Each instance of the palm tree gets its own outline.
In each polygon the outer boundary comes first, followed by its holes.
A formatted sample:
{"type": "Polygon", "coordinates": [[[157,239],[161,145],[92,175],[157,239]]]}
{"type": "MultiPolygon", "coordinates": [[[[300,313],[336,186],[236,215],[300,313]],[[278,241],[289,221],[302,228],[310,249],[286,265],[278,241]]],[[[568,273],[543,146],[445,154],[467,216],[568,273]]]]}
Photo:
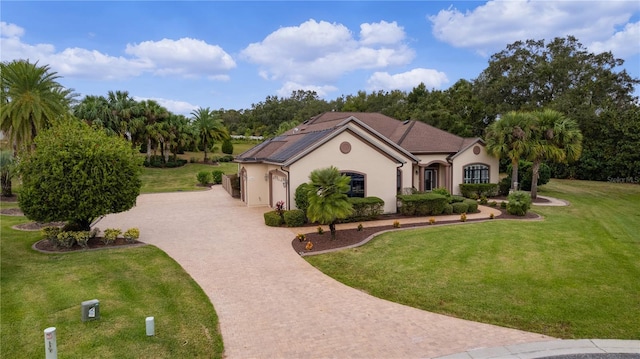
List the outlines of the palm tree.
{"type": "Polygon", "coordinates": [[[143,120],[139,122],[138,129],[143,133],[146,138],[147,146],[147,160],[150,160],[152,148],[155,148],[153,141],[163,145],[166,134],[160,122],[169,117],[169,112],[163,107],[153,100],[146,100],[139,103],[136,109],[138,115],[135,120],[143,120]]]}
{"type": "Polygon", "coordinates": [[[204,162],[207,162],[207,149],[216,141],[221,141],[230,137],[226,128],[223,124],[221,120],[216,117],[214,111],[210,110],[210,108],[199,108],[191,112],[193,119],[193,123],[197,131],[199,142],[203,145],[204,151],[204,162]]]}
{"type": "Polygon", "coordinates": [[[309,195],[309,205],[307,209],[307,216],[312,223],[316,221],[322,224],[328,224],[330,229],[332,239],[336,238],[336,230],[335,225],[338,219],[344,219],[352,213],[353,209],[346,194],[350,188],[350,177],[341,175],[337,168],[331,167],[312,171],[309,177],[310,179],[308,197],[309,195]]]}
{"type": "Polygon", "coordinates": [[[13,195],[12,190],[12,179],[15,174],[15,162],[13,156],[11,152],[7,150],[0,150],[0,175],[1,191],[1,195],[6,197],[10,197],[13,195]]]}
{"type": "Polygon", "coordinates": [[[181,115],[170,114],[167,120],[167,127],[169,147],[170,152],[174,155],[174,159],[176,159],[179,150],[185,148],[189,143],[193,135],[192,126],[190,126],[189,121],[185,116],[181,115]]]}
{"type": "Polygon", "coordinates": [[[110,123],[111,113],[107,99],[103,96],[98,96],[88,95],[78,104],[73,109],[73,114],[79,119],[84,121],[90,125],[106,129],[108,133],[115,134],[114,129],[107,127],[110,123]]]}
{"type": "Polygon", "coordinates": [[[526,157],[530,151],[531,137],[531,127],[535,121],[532,114],[512,111],[497,120],[487,127],[485,134],[487,151],[492,155],[496,157],[506,157],[510,159],[512,167],[511,186],[511,190],[518,190],[518,165],[520,158],[526,157]]]}
{"type": "Polygon", "coordinates": [[[107,95],[107,101],[110,114],[103,126],[111,131],[108,131],[114,133],[122,137],[127,137],[127,135],[131,135],[131,127],[129,122],[135,117],[137,102],[129,95],[128,91],[109,91],[107,95]]]}
{"type": "Polygon", "coordinates": [[[75,95],[70,89],[66,89],[57,82],[56,72],[51,72],[48,65],[40,66],[36,63],[31,63],[27,60],[15,60],[11,62],[4,62],[0,64],[1,99],[0,122],[0,129],[9,136],[9,141],[13,144],[15,153],[20,149],[28,149],[33,144],[33,140],[41,130],[49,127],[56,121],[69,115],[69,110],[75,95]]]}
{"type": "Polygon", "coordinates": [[[532,171],[531,198],[536,200],[537,196],[537,183],[539,176],[539,170],[540,166],[543,161],[550,161],[563,162],[577,160],[580,156],[582,149],[582,135],[576,121],[567,118],[562,114],[554,110],[539,111],[534,113],[536,120],[533,129],[529,158],[532,162],[532,171]]]}

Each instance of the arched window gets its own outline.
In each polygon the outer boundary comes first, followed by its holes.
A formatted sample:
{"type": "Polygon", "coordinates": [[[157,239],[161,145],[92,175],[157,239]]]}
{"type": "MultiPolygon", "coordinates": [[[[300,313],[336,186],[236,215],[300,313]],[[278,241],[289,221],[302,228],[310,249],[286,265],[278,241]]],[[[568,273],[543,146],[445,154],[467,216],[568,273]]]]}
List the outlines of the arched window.
{"type": "Polygon", "coordinates": [[[365,177],[363,174],[352,172],[342,172],[342,175],[347,176],[351,178],[350,185],[350,189],[348,193],[347,192],[348,197],[365,197],[365,177]]]}
{"type": "Polygon", "coordinates": [[[475,164],[469,165],[464,167],[464,183],[490,183],[489,172],[489,166],[482,164],[475,164]]]}

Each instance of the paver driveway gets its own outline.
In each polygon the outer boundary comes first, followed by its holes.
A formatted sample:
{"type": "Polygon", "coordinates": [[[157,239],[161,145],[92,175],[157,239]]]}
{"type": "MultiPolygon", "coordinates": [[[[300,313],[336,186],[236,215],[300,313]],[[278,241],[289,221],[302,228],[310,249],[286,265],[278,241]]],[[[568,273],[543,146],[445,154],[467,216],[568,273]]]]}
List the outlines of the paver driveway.
{"type": "Polygon", "coordinates": [[[266,208],[248,208],[229,196],[219,185],[208,191],[140,195],[136,206],[130,211],[105,217],[97,226],[103,229],[114,227],[123,228],[140,227],[142,241],[159,247],[180,263],[209,296],[218,314],[227,358],[414,358],[435,357],[482,347],[490,347],[552,339],[540,335],[447,317],[375,298],[338,282],[316,270],[290,248],[294,234],[290,229],[265,227],[262,215],[266,208]]]}

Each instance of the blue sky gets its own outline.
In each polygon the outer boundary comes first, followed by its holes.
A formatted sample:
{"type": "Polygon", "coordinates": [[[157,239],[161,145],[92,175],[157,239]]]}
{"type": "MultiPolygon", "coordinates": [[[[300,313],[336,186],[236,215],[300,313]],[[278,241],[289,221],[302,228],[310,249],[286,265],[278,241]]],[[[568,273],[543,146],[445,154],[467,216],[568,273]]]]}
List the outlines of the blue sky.
{"type": "Polygon", "coordinates": [[[328,100],[360,91],[398,90],[409,91],[421,82],[434,89],[446,89],[460,79],[473,79],[486,67],[490,56],[516,40],[545,39],[574,35],[592,52],[612,51],[615,56],[625,60],[624,68],[634,77],[640,77],[640,1],[533,1],[521,0],[499,1],[413,1],[409,2],[365,1],[287,1],[283,2],[215,1],[176,2],[172,1],[120,1],[104,2],[82,1],[4,1],[0,1],[0,60],[27,59],[48,65],[61,76],[60,83],[82,95],[106,95],[109,90],[126,90],[137,99],[154,99],[175,113],[189,114],[196,107],[246,109],[270,95],[289,96],[296,89],[313,90],[328,100]]]}

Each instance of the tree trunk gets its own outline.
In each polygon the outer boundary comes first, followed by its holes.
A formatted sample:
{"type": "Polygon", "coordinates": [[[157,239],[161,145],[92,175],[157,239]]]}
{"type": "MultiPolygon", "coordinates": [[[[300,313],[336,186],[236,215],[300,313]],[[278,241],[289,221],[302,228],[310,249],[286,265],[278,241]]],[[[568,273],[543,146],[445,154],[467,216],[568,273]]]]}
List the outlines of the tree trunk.
{"type": "Polygon", "coordinates": [[[151,154],[151,137],[147,138],[147,161],[150,162],[151,154]]]}
{"type": "Polygon", "coordinates": [[[331,235],[331,240],[335,240],[336,238],[336,231],[335,222],[333,222],[329,224],[330,231],[331,235]]]}
{"type": "Polygon", "coordinates": [[[512,191],[517,191],[519,186],[518,179],[518,160],[512,160],[512,170],[511,183],[511,187],[512,191]]]}
{"type": "Polygon", "coordinates": [[[537,184],[539,176],[539,171],[541,163],[542,162],[538,159],[537,159],[533,161],[532,168],[532,172],[531,193],[531,199],[534,200],[537,198],[537,184]]]}

